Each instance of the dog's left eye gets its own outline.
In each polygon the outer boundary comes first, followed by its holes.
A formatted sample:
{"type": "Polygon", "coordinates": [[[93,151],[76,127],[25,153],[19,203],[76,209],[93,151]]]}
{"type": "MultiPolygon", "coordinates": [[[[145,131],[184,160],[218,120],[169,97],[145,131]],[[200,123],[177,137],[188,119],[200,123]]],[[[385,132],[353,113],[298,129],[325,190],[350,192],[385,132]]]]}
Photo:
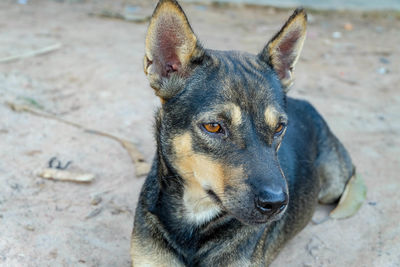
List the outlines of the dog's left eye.
{"type": "Polygon", "coordinates": [[[217,123],[205,123],[207,124],[202,124],[203,128],[208,132],[210,133],[214,133],[223,134],[224,132],[224,131],[221,125],[217,123]]]}
{"type": "Polygon", "coordinates": [[[285,128],[285,124],[283,123],[279,123],[279,124],[276,128],[274,134],[275,137],[279,137],[283,132],[285,128]]]}

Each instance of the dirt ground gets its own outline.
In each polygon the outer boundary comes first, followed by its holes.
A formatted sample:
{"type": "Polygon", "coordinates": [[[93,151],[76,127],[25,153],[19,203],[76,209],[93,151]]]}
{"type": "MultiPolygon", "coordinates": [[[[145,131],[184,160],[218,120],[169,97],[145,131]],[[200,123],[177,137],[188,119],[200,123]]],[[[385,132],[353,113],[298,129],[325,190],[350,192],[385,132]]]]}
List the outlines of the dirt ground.
{"type": "MultiPolygon", "coordinates": [[[[150,163],[155,150],[152,128],[154,111],[159,104],[142,71],[142,59],[147,23],[136,23],[87,14],[110,10],[114,12],[124,10],[124,4],[143,6],[140,12],[149,12],[156,1],[53,1],[37,0],[22,4],[9,0],[2,0],[0,4],[0,59],[59,44],[60,48],[48,54],[28,57],[0,65],[0,266],[129,266],[129,242],[135,207],[144,178],[135,177],[135,168],[125,150],[115,140],[91,134],[57,121],[10,109],[7,102],[27,105],[53,114],[61,118],[132,140],[150,163]],[[95,174],[95,181],[89,184],[80,184],[45,180],[37,176],[38,170],[47,167],[49,159],[55,156],[63,162],[72,161],[71,168],[95,174]]],[[[392,14],[378,14],[310,12],[308,38],[296,70],[296,83],[289,95],[310,100],[325,117],[335,133],[347,147],[368,187],[367,201],[354,217],[344,220],[329,220],[317,225],[311,223],[285,247],[272,266],[400,266],[400,184],[399,180],[400,162],[400,63],[400,21],[392,14]]],[[[227,50],[243,50],[256,53],[280,27],[291,11],[268,8],[237,6],[207,6],[183,4],[194,29],[206,47],[227,50]]],[[[318,220],[326,215],[326,208],[321,208],[315,215],[318,220]]]]}

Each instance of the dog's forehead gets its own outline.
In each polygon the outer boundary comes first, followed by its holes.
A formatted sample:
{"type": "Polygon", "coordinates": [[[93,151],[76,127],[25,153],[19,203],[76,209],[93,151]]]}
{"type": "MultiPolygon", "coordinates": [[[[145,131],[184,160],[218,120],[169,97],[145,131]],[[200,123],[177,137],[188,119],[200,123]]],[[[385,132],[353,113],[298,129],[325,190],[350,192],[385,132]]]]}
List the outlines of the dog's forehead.
{"type": "Polygon", "coordinates": [[[209,96],[216,99],[215,104],[226,103],[233,103],[241,108],[249,111],[264,110],[272,104],[277,105],[283,104],[284,94],[278,78],[269,65],[264,62],[259,60],[257,56],[243,52],[229,51],[209,51],[210,61],[203,73],[205,77],[203,85],[206,89],[209,96]]]}

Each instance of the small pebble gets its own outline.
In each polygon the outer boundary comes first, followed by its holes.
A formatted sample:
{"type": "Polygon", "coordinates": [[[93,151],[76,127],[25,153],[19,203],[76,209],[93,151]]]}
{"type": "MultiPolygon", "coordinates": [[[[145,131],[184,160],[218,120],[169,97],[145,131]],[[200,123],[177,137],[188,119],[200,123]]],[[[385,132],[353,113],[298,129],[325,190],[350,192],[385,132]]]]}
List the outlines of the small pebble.
{"type": "Polygon", "coordinates": [[[353,25],[350,23],[345,23],[344,26],[343,26],[346,31],[350,31],[353,30],[353,25]]]}
{"type": "Polygon", "coordinates": [[[387,58],[381,57],[380,56],[379,61],[384,64],[389,64],[390,62],[387,58]]]}
{"type": "Polygon", "coordinates": [[[376,32],[381,33],[384,31],[384,28],[380,26],[376,26],[375,29],[376,32]]]}
{"type": "Polygon", "coordinates": [[[100,208],[97,208],[95,209],[87,215],[85,219],[89,219],[94,217],[100,214],[102,210],[101,206],[100,208]]]}
{"type": "Polygon", "coordinates": [[[314,16],[310,14],[307,14],[307,23],[311,23],[309,24],[315,23],[316,20],[314,16]]]}
{"type": "Polygon", "coordinates": [[[11,185],[10,183],[10,187],[14,190],[15,190],[19,192],[21,190],[22,186],[20,184],[16,183],[12,183],[11,185]]]}
{"type": "Polygon", "coordinates": [[[195,8],[200,11],[206,11],[207,9],[207,7],[203,5],[196,5],[195,8]]]}
{"type": "Polygon", "coordinates": [[[389,72],[387,68],[383,67],[381,67],[377,69],[377,73],[383,75],[388,73],[389,72]]]}
{"type": "Polygon", "coordinates": [[[139,11],[140,11],[141,8],[138,6],[131,5],[127,5],[126,7],[125,5],[125,12],[134,12],[132,13],[139,11]]]}
{"type": "Polygon", "coordinates": [[[112,206],[111,214],[114,215],[118,215],[118,214],[126,212],[127,210],[122,207],[114,206],[113,208],[112,206]]]}
{"type": "Polygon", "coordinates": [[[35,231],[35,228],[31,225],[25,225],[24,228],[29,231],[35,231]]]}
{"type": "Polygon", "coordinates": [[[340,39],[342,37],[342,33],[340,32],[333,32],[332,34],[332,38],[336,39],[340,39]]]}
{"type": "Polygon", "coordinates": [[[95,195],[91,201],[91,205],[98,205],[102,200],[101,196],[97,195],[96,196],[95,195]]]}

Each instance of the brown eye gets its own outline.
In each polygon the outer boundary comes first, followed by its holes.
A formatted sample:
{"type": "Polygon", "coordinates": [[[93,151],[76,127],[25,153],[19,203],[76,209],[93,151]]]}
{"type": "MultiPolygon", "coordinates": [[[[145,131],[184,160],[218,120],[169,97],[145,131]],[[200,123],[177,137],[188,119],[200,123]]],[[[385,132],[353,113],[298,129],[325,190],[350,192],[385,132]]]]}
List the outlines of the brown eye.
{"type": "Polygon", "coordinates": [[[209,123],[207,124],[203,124],[204,129],[209,132],[212,133],[223,133],[223,131],[221,125],[217,123],[209,123]]]}
{"type": "Polygon", "coordinates": [[[284,129],[285,125],[282,123],[280,123],[275,130],[275,136],[280,136],[282,133],[284,129]]]}

